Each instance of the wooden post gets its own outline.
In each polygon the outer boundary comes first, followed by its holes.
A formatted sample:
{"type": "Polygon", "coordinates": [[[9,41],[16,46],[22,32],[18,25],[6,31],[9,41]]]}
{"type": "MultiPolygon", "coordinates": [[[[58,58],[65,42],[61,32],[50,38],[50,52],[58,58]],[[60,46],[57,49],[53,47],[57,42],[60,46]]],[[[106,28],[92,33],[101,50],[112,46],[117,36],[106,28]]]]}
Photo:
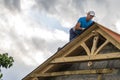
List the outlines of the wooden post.
{"type": "Polygon", "coordinates": [[[91,51],[91,55],[93,55],[97,47],[97,45],[99,37],[97,36],[95,36],[93,40],[93,43],[91,51]]]}
{"type": "Polygon", "coordinates": [[[102,80],[102,74],[100,74],[99,73],[98,78],[97,80],[102,80]]]}
{"type": "Polygon", "coordinates": [[[109,42],[107,39],[96,51],[94,54],[94,55],[98,54],[98,52],[104,48],[109,42]]]}

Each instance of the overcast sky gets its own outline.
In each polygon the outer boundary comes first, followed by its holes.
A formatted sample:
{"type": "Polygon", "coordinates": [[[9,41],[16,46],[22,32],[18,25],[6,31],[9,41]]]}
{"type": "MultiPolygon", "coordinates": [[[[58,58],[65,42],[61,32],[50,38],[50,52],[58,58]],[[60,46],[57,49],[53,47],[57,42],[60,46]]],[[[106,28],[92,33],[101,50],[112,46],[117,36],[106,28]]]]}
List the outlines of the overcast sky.
{"type": "Polygon", "coordinates": [[[14,66],[9,69],[2,69],[2,71],[4,75],[3,80],[20,80],[29,73],[37,67],[48,58],[54,54],[57,50],[58,47],[61,47],[68,43],[69,39],[69,29],[75,25],[79,17],[86,16],[86,13],[90,10],[91,10],[95,11],[96,15],[94,19],[94,21],[95,21],[116,32],[120,34],[120,4],[120,0],[0,0],[0,53],[9,53],[9,55],[14,57],[15,63],[14,61],[14,66]]]}

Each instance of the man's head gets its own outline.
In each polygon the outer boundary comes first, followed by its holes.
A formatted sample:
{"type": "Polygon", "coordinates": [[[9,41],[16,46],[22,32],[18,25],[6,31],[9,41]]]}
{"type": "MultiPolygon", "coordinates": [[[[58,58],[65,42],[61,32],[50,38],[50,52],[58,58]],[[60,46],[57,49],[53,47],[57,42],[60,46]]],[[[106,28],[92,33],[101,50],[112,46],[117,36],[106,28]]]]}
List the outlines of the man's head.
{"type": "Polygon", "coordinates": [[[95,15],[95,12],[93,11],[89,11],[87,14],[87,19],[88,21],[92,19],[95,15]]]}

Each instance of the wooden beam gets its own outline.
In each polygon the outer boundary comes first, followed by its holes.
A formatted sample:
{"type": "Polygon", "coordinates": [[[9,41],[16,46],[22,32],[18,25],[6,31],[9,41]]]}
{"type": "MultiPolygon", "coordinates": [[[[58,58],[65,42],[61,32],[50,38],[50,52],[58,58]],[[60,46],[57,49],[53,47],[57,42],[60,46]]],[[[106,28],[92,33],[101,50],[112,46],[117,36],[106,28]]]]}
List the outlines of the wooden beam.
{"type": "Polygon", "coordinates": [[[104,30],[98,29],[97,32],[101,34],[104,38],[108,39],[111,43],[119,49],[120,49],[120,43],[117,41],[112,37],[103,31],[104,30]]]}
{"type": "Polygon", "coordinates": [[[106,74],[111,73],[115,70],[113,69],[96,69],[92,70],[82,70],[70,71],[56,72],[46,73],[38,74],[34,74],[30,76],[32,77],[51,77],[60,76],[73,75],[77,75],[90,74],[106,74]]]}
{"type": "Polygon", "coordinates": [[[109,42],[107,39],[95,52],[94,55],[98,54],[98,52],[104,48],[109,42]]]}
{"type": "Polygon", "coordinates": [[[81,42],[81,45],[85,50],[88,56],[89,55],[90,57],[90,51],[86,44],[85,43],[84,41],[82,44],[81,42]]]}
{"type": "Polygon", "coordinates": [[[93,40],[93,44],[91,50],[91,55],[93,55],[97,47],[97,43],[98,43],[99,36],[97,36],[99,35],[95,36],[93,40]]]}
{"type": "Polygon", "coordinates": [[[40,80],[36,77],[34,78],[30,79],[32,80],[40,80]]]}
{"type": "Polygon", "coordinates": [[[57,64],[58,63],[66,63],[71,62],[69,63],[74,62],[88,61],[98,60],[102,60],[115,59],[120,59],[120,52],[116,52],[114,53],[100,54],[96,55],[86,56],[79,56],[69,57],[55,58],[51,63],[57,64]]]}
{"type": "Polygon", "coordinates": [[[52,64],[51,64],[49,65],[42,70],[40,71],[43,73],[47,72],[47,71],[53,67],[55,66],[52,64]]]}

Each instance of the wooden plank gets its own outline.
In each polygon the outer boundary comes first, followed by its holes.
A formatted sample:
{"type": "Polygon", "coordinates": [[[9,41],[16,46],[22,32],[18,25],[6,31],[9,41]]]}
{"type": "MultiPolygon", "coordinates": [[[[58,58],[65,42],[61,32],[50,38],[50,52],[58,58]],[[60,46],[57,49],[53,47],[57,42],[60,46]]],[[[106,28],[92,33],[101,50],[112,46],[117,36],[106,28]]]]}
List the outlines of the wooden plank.
{"type": "Polygon", "coordinates": [[[113,69],[96,69],[92,70],[82,70],[70,71],[56,72],[47,73],[39,74],[34,74],[30,76],[32,77],[51,77],[60,76],[73,75],[77,75],[90,74],[106,74],[111,73],[115,70],[113,69]]]}
{"type": "Polygon", "coordinates": [[[90,51],[86,44],[85,43],[84,41],[82,44],[81,42],[81,45],[84,49],[86,52],[89,57],[90,55],[90,51]]]}
{"type": "Polygon", "coordinates": [[[98,52],[104,48],[109,42],[107,39],[95,52],[94,55],[98,54],[98,52]]]}
{"type": "Polygon", "coordinates": [[[96,55],[86,56],[78,56],[68,57],[58,58],[54,59],[51,63],[55,64],[60,63],[66,63],[71,62],[69,63],[74,62],[88,61],[98,60],[102,60],[115,59],[120,59],[120,52],[116,52],[114,53],[100,54],[96,55]]]}

